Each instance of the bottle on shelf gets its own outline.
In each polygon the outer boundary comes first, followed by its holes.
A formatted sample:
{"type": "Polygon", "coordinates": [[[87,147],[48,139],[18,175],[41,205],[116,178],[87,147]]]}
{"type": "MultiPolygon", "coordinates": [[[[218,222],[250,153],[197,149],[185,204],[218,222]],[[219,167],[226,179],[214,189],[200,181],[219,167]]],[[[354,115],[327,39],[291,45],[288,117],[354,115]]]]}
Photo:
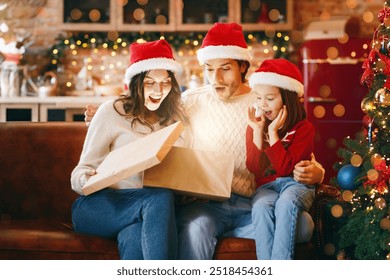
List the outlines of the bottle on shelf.
{"type": "Polygon", "coordinates": [[[77,79],[76,90],[92,90],[93,88],[93,83],[92,66],[90,63],[91,58],[84,58],[83,62],[83,66],[77,75],[77,79]]]}

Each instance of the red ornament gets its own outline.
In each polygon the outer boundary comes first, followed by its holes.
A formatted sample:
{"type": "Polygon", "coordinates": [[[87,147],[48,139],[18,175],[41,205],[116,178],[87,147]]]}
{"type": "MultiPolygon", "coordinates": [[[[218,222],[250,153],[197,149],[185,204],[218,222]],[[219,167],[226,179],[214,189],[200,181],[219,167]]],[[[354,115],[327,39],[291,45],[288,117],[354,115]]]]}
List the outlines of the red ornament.
{"type": "Polygon", "coordinates": [[[385,65],[385,66],[383,70],[383,74],[388,75],[386,76],[390,75],[390,60],[388,56],[378,53],[379,58],[385,65]]]}
{"type": "Polygon", "coordinates": [[[387,89],[390,89],[390,79],[386,79],[386,81],[383,87],[387,89]]]}
{"type": "Polygon", "coordinates": [[[363,117],[363,118],[362,122],[364,126],[364,128],[368,128],[371,123],[372,125],[372,118],[370,116],[366,115],[363,117]]]}
{"type": "Polygon", "coordinates": [[[390,8],[386,7],[384,8],[379,11],[378,18],[379,22],[383,23],[386,18],[390,17],[390,8]]]}
{"type": "Polygon", "coordinates": [[[363,64],[362,67],[364,69],[365,69],[363,73],[360,81],[362,85],[366,85],[367,87],[371,87],[373,79],[374,74],[371,68],[370,61],[369,59],[366,59],[363,64]]]}

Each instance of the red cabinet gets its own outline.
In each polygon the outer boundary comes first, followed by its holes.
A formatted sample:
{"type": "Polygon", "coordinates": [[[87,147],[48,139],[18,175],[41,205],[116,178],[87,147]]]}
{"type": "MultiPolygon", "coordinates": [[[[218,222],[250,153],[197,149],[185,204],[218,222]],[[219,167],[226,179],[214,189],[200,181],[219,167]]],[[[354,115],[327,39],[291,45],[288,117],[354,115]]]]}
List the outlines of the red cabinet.
{"type": "Polygon", "coordinates": [[[361,103],[362,99],[368,92],[368,88],[360,84],[360,79],[363,72],[362,65],[364,60],[368,55],[370,48],[370,39],[350,39],[346,42],[341,43],[338,39],[328,39],[324,40],[311,40],[304,43],[301,49],[301,68],[304,80],[305,92],[305,106],[308,116],[308,120],[313,123],[316,130],[315,143],[315,155],[318,161],[324,166],[326,173],[324,182],[328,183],[329,179],[337,175],[332,166],[338,160],[337,151],[342,145],[343,139],[348,136],[354,137],[357,132],[361,130],[362,126],[362,121],[364,114],[361,109],[361,103]]]}

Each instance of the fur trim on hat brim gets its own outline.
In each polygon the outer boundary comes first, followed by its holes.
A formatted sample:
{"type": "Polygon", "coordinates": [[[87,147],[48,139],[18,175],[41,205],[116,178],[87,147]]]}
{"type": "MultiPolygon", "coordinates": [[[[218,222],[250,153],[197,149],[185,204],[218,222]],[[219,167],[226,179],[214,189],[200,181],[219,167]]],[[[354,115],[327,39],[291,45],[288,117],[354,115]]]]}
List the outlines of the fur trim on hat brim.
{"type": "Polygon", "coordinates": [[[203,65],[207,60],[216,59],[231,59],[248,61],[249,62],[252,58],[249,50],[241,47],[231,45],[229,46],[209,46],[202,48],[198,49],[197,54],[198,61],[202,63],[203,65]]]}
{"type": "Polygon", "coordinates": [[[129,66],[126,70],[125,74],[124,83],[127,85],[129,85],[131,78],[136,75],[142,72],[147,72],[145,71],[164,69],[162,70],[167,70],[171,71],[175,73],[179,73],[182,69],[180,64],[174,60],[173,59],[165,58],[150,58],[152,59],[148,59],[137,62],[129,66]]]}
{"type": "Polygon", "coordinates": [[[249,83],[250,87],[254,89],[255,85],[267,85],[274,86],[292,91],[296,92],[300,98],[304,93],[304,87],[302,83],[301,83],[297,80],[287,76],[281,75],[276,73],[264,72],[256,72],[251,75],[249,79],[249,83]]]}

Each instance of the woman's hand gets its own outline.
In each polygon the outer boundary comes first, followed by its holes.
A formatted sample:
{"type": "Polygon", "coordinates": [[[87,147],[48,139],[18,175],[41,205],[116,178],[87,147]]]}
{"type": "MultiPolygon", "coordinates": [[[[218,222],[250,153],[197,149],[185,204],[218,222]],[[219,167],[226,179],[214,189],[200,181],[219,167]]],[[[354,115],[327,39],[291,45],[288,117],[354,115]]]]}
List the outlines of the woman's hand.
{"type": "Polygon", "coordinates": [[[97,110],[98,107],[93,105],[88,104],[87,106],[86,104],[86,111],[84,112],[84,116],[85,116],[84,120],[87,126],[89,126],[90,123],[97,110]]]}

